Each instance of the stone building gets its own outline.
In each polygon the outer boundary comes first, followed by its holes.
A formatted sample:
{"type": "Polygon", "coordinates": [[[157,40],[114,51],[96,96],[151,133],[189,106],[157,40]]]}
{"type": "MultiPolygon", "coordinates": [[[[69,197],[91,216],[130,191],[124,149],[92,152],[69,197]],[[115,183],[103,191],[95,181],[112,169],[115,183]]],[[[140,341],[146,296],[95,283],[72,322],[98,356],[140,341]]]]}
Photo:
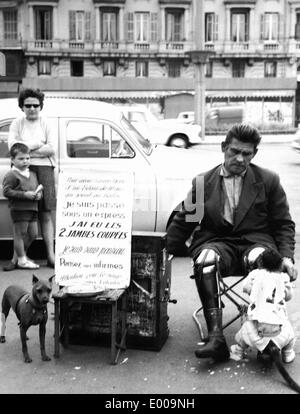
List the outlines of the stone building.
{"type": "MultiPolygon", "coordinates": [[[[197,23],[195,19],[194,2],[199,0],[0,0],[0,97],[16,96],[19,88],[29,86],[38,87],[50,95],[86,97],[114,102],[139,102],[152,106],[153,110],[172,118],[179,111],[192,110],[194,106],[194,67],[187,52],[195,50],[194,28],[197,23]]],[[[268,127],[271,123],[283,128],[296,126],[300,120],[300,94],[297,81],[297,71],[300,55],[300,0],[204,0],[205,49],[215,51],[206,66],[206,97],[207,105],[237,104],[245,107],[246,118],[260,126],[268,127]]]]}

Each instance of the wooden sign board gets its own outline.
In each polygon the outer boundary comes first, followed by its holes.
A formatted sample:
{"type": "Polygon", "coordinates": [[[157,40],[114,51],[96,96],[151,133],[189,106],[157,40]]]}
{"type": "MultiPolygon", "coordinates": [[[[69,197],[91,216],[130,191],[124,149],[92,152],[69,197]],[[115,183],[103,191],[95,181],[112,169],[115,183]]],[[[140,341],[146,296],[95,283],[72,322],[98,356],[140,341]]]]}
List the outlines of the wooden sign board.
{"type": "Polygon", "coordinates": [[[56,223],[56,255],[55,264],[56,282],[61,286],[68,286],[71,293],[79,293],[99,291],[107,289],[119,289],[128,287],[130,282],[132,209],[133,201],[133,174],[122,172],[79,170],[71,170],[59,172],[56,223]]]}

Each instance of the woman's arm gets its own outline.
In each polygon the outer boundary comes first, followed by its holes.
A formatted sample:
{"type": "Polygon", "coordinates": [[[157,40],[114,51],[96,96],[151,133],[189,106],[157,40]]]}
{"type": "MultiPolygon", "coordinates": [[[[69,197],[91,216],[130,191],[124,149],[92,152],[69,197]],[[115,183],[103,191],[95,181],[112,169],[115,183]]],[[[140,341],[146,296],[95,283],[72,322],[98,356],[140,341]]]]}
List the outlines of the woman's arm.
{"type": "Polygon", "coordinates": [[[56,136],[54,130],[49,124],[46,120],[41,119],[41,126],[45,134],[46,142],[46,143],[41,146],[41,147],[30,152],[30,156],[33,158],[44,158],[55,155],[56,149],[56,136]]]}

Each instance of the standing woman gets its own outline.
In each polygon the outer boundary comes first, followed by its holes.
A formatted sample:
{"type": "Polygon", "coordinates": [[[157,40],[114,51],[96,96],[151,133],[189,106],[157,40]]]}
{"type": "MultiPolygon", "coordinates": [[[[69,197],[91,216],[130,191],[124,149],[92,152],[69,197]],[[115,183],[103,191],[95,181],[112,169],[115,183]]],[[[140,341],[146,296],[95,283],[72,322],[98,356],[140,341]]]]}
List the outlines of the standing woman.
{"type": "MultiPolygon", "coordinates": [[[[46,247],[47,261],[47,266],[54,268],[55,259],[54,252],[54,228],[51,213],[56,207],[55,183],[54,178],[54,169],[56,162],[55,158],[56,148],[56,137],[54,132],[50,127],[46,119],[40,116],[44,101],[44,93],[37,89],[28,88],[21,91],[18,100],[18,105],[24,113],[24,115],[14,120],[10,127],[8,141],[9,150],[15,142],[21,142],[25,144],[29,147],[31,164],[30,169],[36,173],[39,183],[43,185],[43,197],[39,202],[39,220],[43,239],[46,247]]],[[[16,267],[17,261],[17,257],[14,251],[14,256],[9,264],[2,269],[6,270],[12,270],[16,267]]]]}

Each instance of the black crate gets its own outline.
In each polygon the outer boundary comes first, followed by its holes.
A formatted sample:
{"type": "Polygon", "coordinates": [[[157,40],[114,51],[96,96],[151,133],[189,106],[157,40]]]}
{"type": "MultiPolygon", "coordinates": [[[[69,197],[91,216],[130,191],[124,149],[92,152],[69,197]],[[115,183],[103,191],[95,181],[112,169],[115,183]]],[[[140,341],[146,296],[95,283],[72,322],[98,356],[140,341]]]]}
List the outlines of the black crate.
{"type": "MultiPolygon", "coordinates": [[[[128,291],[127,312],[128,333],[126,342],[128,348],[136,348],[154,350],[160,350],[168,337],[169,333],[167,309],[171,282],[171,261],[167,258],[165,233],[143,232],[134,232],[132,236],[131,281],[128,291]]],[[[83,343],[108,342],[110,330],[110,320],[111,316],[109,307],[103,306],[99,307],[88,304],[79,304],[74,302],[69,310],[70,343],[83,343]]]]}

